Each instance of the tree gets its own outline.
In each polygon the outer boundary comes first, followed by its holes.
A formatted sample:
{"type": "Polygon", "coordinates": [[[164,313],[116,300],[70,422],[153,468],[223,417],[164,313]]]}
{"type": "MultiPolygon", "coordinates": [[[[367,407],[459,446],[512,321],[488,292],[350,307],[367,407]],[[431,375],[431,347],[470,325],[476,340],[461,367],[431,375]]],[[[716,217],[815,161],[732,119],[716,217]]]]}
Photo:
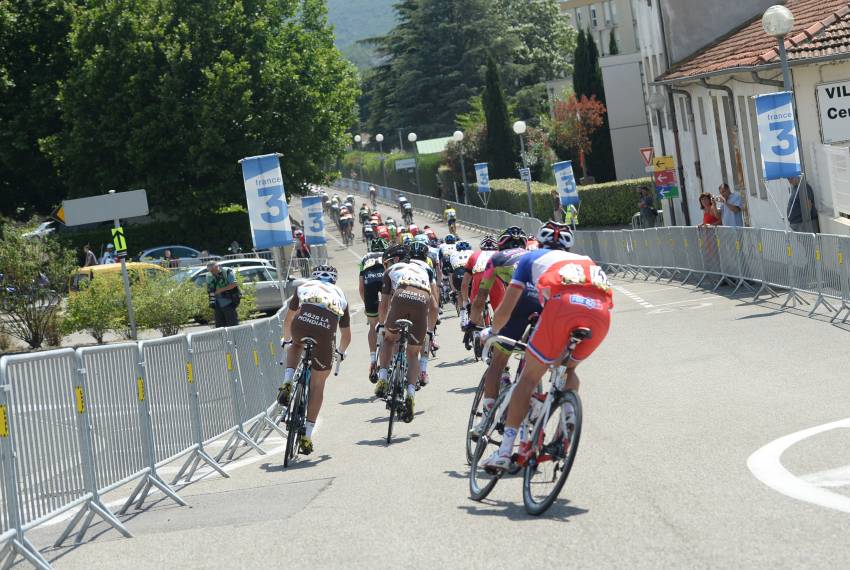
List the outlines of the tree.
{"type": "Polygon", "coordinates": [[[37,213],[46,214],[65,197],[66,187],[64,180],[53,166],[45,151],[47,142],[61,130],[61,118],[58,98],[59,86],[67,75],[69,64],[68,34],[70,30],[73,2],[61,0],[22,0],[13,2],[0,2],[0,197],[0,214],[26,219],[37,213]]]}
{"type": "Polygon", "coordinates": [[[582,96],[578,98],[572,96],[566,101],[556,101],[552,118],[547,121],[546,130],[549,134],[549,142],[561,159],[568,160],[578,157],[584,177],[592,173],[586,166],[588,157],[593,153],[593,136],[604,124],[605,115],[607,111],[603,103],[592,97],[582,96]]]}
{"type": "Polygon", "coordinates": [[[484,153],[489,165],[489,171],[492,178],[508,178],[514,175],[514,162],[516,154],[514,150],[514,134],[510,125],[507,106],[502,86],[500,73],[495,59],[491,56],[487,60],[486,83],[482,98],[486,121],[486,136],[484,153]]]}
{"type": "MultiPolygon", "coordinates": [[[[590,98],[595,97],[600,103],[605,104],[605,93],[601,69],[599,65],[599,55],[597,47],[592,35],[588,33],[580,33],[575,55],[574,90],[576,97],[586,96],[590,98]]],[[[603,117],[603,125],[592,133],[592,151],[587,157],[587,170],[600,182],[610,181],[616,178],[610,132],[606,113],[603,117]]]]}
{"type": "Polygon", "coordinates": [[[619,48],[616,37],[615,30],[612,29],[610,33],[609,44],[609,55],[619,55],[619,48]]]}
{"type": "Polygon", "coordinates": [[[77,9],[71,32],[71,70],[61,89],[64,128],[53,144],[55,162],[62,170],[74,196],[88,195],[109,189],[146,188],[152,206],[185,213],[203,213],[245,198],[237,158],[279,151],[285,184],[290,191],[322,177],[322,167],[343,150],[347,128],[354,122],[357,91],[354,70],[334,46],[323,0],[251,0],[244,2],[186,2],[179,0],[94,0],[77,9]]]}
{"type": "Polygon", "coordinates": [[[95,339],[98,344],[102,344],[107,331],[126,329],[128,317],[124,297],[123,286],[120,275],[99,275],[96,279],[92,279],[77,292],[69,295],[63,321],[63,328],[67,334],[84,330],[95,339]]]}

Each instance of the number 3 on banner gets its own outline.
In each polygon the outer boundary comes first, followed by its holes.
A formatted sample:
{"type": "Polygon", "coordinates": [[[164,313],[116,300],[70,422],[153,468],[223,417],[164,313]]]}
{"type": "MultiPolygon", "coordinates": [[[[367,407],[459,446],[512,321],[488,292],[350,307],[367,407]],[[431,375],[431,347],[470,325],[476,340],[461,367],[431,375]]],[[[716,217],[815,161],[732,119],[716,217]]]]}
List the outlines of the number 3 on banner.
{"type": "Polygon", "coordinates": [[[271,210],[276,209],[277,213],[273,215],[271,211],[260,214],[264,222],[272,224],[280,222],[285,219],[285,205],[283,202],[283,191],[281,187],[266,187],[259,189],[258,194],[262,197],[268,197],[266,201],[266,206],[271,210]]]}
{"type": "Polygon", "coordinates": [[[792,132],[794,128],[794,121],[781,121],[770,124],[770,131],[780,131],[777,135],[777,141],[787,143],[786,147],[779,145],[772,146],[771,149],[776,156],[786,156],[794,154],[797,149],[797,141],[796,137],[792,132]]]}
{"type": "Polygon", "coordinates": [[[312,221],[310,228],[311,233],[316,234],[320,234],[323,230],[323,212],[310,212],[309,216],[312,221]]]}

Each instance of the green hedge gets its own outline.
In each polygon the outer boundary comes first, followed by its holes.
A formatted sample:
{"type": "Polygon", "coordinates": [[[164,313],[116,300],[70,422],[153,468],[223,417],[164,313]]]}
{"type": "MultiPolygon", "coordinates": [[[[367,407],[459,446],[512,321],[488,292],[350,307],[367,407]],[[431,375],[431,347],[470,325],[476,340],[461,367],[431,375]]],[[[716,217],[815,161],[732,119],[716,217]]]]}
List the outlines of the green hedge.
{"type": "MultiPolygon", "coordinates": [[[[362,176],[364,180],[380,185],[384,185],[384,177],[381,171],[381,153],[365,152],[349,152],[342,158],[342,175],[349,178],[353,172],[360,178],[360,164],[362,160],[362,176]]],[[[416,193],[416,180],[415,171],[402,170],[398,172],[395,167],[396,161],[405,159],[414,158],[414,154],[404,153],[385,154],[386,186],[412,193],[416,193]]],[[[442,161],[442,154],[419,155],[419,171],[422,194],[432,196],[439,196],[437,180],[438,171],[442,161]]]]}
{"type": "MultiPolygon", "coordinates": [[[[638,187],[644,185],[651,186],[652,182],[650,178],[618,181],[600,184],[579,186],[579,194],[581,199],[580,226],[611,226],[629,224],[634,213],[638,211],[638,187]]],[[[514,212],[524,212],[528,211],[526,183],[517,179],[490,180],[492,193],[487,207],[514,212]]],[[[542,220],[550,220],[552,213],[552,200],[551,193],[555,186],[532,182],[532,195],[535,217],[542,220]]]]}

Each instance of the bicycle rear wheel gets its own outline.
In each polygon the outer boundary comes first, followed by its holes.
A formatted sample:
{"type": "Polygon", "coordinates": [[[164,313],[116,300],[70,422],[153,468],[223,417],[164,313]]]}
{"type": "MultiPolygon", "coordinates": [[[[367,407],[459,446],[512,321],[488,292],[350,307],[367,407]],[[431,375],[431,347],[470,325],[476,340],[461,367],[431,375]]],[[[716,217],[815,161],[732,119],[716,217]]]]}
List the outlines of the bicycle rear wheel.
{"type": "Polygon", "coordinates": [[[570,391],[562,395],[558,404],[552,411],[546,425],[539,427],[532,436],[532,442],[543,441],[536,454],[525,466],[523,481],[523,500],[527,513],[534,515],[540,515],[550,508],[557,498],[565,483],[572,467],[577,451],[581,433],[582,411],[580,397],[574,392],[570,391]],[[572,411],[568,411],[571,403],[572,411]]]}
{"type": "Polygon", "coordinates": [[[479,465],[491,454],[498,449],[502,442],[502,427],[494,416],[505,399],[507,392],[503,392],[497,399],[492,411],[488,416],[482,434],[479,438],[474,451],[470,467],[469,485],[471,498],[476,501],[481,501],[487,497],[504,474],[503,472],[490,472],[479,465]]]}
{"type": "Polygon", "coordinates": [[[471,465],[475,450],[476,444],[471,438],[470,431],[477,421],[481,419],[482,415],[481,404],[483,397],[484,387],[486,372],[482,376],[477,388],[470,412],[467,426],[465,446],[466,448],[466,462],[471,465]]]}
{"type": "Polygon", "coordinates": [[[388,403],[389,407],[389,417],[387,439],[387,446],[391,443],[394,425],[395,421],[400,414],[402,404],[401,394],[403,385],[399,376],[403,376],[402,366],[397,362],[393,369],[393,373],[390,379],[389,399],[388,403]]]}
{"type": "Polygon", "coordinates": [[[304,419],[301,410],[302,409],[301,402],[303,395],[303,388],[300,381],[295,383],[296,388],[290,400],[287,410],[287,419],[286,423],[287,431],[287,443],[284,458],[284,467],[288,467],[291,460],[295,457],[298,447],[298,435],[303,425],[304,419]]]}

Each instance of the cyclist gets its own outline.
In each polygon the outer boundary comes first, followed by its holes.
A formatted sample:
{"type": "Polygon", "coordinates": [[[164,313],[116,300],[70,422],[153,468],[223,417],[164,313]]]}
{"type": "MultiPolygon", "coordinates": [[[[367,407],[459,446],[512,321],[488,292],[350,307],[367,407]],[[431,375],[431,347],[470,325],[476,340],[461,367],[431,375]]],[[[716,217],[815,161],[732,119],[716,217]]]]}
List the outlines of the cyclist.
{"type": "Polygon", "coordinates": [[[461,328],[464,328],[468,323],[468,310],[460,301],[460,292],[466,271],[466,265],[473,252],[471,245],[465,241],[461,241],[456,244],[455,249],[446,263],[448,267],[447,273],[450,277],[450,283],[456,306],[460,307],[461,328]]]}
{"type": "Polygon", "coordinates": [[[421,264],[411,263],[409,247],[401,245],[390,248],[384,255],[385,265],[389,265],[385,272],[379,311],[379,319],[385,328],[384,339],[380,355],[380,365],[375,393],[380,396],[386,395],[388,373],[387,368],[393,356],[393,348],[400,335],[396,320],[407,319],[413,323],[409,331],[410,339],[407,349],[408,368],[407,379],[408,383],[404,412],[402,418],[407,424],[413,420],[414,410],[415,387],[419,374],[419,353],[427,332],[429,312],[436,312],[432,289],[433,276],[421,264]]]}
{"type": "Polygon", "coordinates": [[[344,242],[347,244],[349,240],[353,240],[353,224],[354,222],[353,217],[349,209],[345,206],[340,209],[339,228],[344,242]]]}
{"type": "Polygon", "coordinates": [[[323,209],[326,213],[328,211],[330,203],[330,198],[327,192],[323,190],[322,195],[322,199],[323,209]]]}
{"type": "Polygon", "coordinates": [[[389,238],[391,243],[397,245],[400,243],[399,238],[399,234],[398,229],[393,218],[388,218],[386,222],[386,226],[388,233],[389,238]]]}
{"type": "MultiPolygon", "coordinates": [[[[501,331],[529,286],[536,285],[543,308],[540,318],[530,339],[524,367],[510,402],[506,424],[500,448],[484,461],[482,466],[496,470],[505,470],[511,466],[513,447],[520,424],[526,416],[532,394],[549,366],[557,364],[569,342],[572,331],[579,326],[591,329],[591,336],[579,344],[567,365],[566,390],[578,390],[580,382],[575,370],[579,363],[588,358],[606,337],[610,324],[610,311],[613,305],[611,288],[606,275],[589,257],[568,253],[575,240],[569,225],[549,221],[538,230],[538,240],[542,248],[524,255],[517,264],[506,297],[491,331],[501,331]]],[[[491,333],[485,329],[482,334],[485,339],[491,333]]],[[[529,446],[520,444],[520,454],[529,446]]]]}
{"type": "MultiPolygon", "coordinates": [[[[471,298],[473,302],[470,311],[470,321],[478,326],[483,326],[483,313],[488,296],[494,310],[498,308],[504,297],[507,280],[489,280],[487,290],[482,292],[482,285],[490,270],[493,266],[493,261],[498,254],[494,254],[485,261],[483,271],[476,273],[473,267],[473,278],[481,276],[477,284],[473,279],[473,294],[471,298]]],[[[497,246],[499,252],[515,249],[526,251],[527,237],[524,231],[515,225],[505,230],[498,239],[497,246]]],[[[476,267],[482,263],[483,259],[479,257],[476,267]]]]}
{"type": "Polygon", "coordinates": [[[407,224],[413,224],[413,209],[412,205],[409,201],[405,201],[402,205],[402,209],[403,219],[407,224]]]}
{"type": "Polygon", "coordinates": [[[413,241],[413,235],[408,231],[406,227],[402,226],[399,230],[398,237],[401,244],[407,244],[413,241]]]}
{"type": "Polygon", "coordinates": [[[441,264],[445,267],[455,249],[455,245],[458,239],[452,234],[447,234],[444,239],[444,243],[439,246],[440,254],[440,258],[441,264]]]}
{"type": "Polygon", "coordinates": [[[305,429],[299,440],[300,453],[308,455],[313,451],[312,434],[322,405],[324,386],[332,366],[334,351],[341,360],[351,340],[349,307],[344,292],[335,285],[338,271],[333,266],[319,265],[312,271],[311,279],[299,285],[292,297],[284,324],[283,346],[292,345],[287,349],[284,382],[279,391],[278,400],[281,405],[288,405],[292,393],[294,376],[304,345],[303,339],[308,336],[316,341],[311,369],[310,392],[305,429]],[[339,349],[334,349],[337,327],[341,328],[339,349]]]}
{"type": "Polygon", "coordinates": [[[334,196],[330,203],[330,217],[334,224],[339,225],[340,204],[337,196],[334,196]]]}
{"type": "Polygon", "coordinates": [[[380,291],[383,283],[384,268],[382,257],[388,246],[388,242],[384,239],[378,238],[373,240],[370,245],[370,251],[361,260],[359,271],[359,291],[361,299],[364,303],[365,313],[369,324],[368,341],[370,352],[370,361],[369,376],[373,383],[377,380],[376,372],[377,332],[380,291]]]}
{"type": "Polygon", "coordinates": [[[439,249],[435,247],[432,247],[432,243],[436,242],[436,240],[429,240],[428,236],[423,233],[419,233],[414,238],[414,242],[421,243],[428,247],[428,252],[427,256],[429,260],[429,264],[435,272],[436,275],[441,275],[441,272],[439,256],[439,249]]]}
{"type": "Polygon", "coordinates": [[[375,186],[370,184],[369,189],[369,193],[370,201],[372,205],[373,209],[377,207],[377,203],[376,198],[377,190],[375,186]]]}
{"type": "Polygon", "coordinates": [[[428,342],[423,343],[419,359],[420,368],[418,382],[418,386],[424,386],[428,384],[429,378],[427,371],[429,349],[435,353],[440,347],[435,339],[436,329],[436,323],[438,316],[439,291],[436,280],[436,272],[430,258],[430,249],[428,245],[414,239],[413,243],[409,244],[411,263],[417,264],[423,267],[428,271],[431,281],[431,291],[434,304],[429,308],[428,323],[428,342]]]}
{"type": "Polygon", "coordinates": [[[421,232],[417,225],[412,223],[408,225],[408,232],[414,237],[420,234],[421,232]]]}
{"type": "Polygon", "coordinates": [[[433,240],[434,241],[438,240],[437,235],[433,229],[428,225],[425,225],[422,230],[425,235],[428,236],[429,241],[433,240]]]}
{"type": "Polygon", "coordinates": [[[371,213],[370,209],[364,201],[361,206],[359,212],[359,220],[361,225],[365,225],[370,217],[371,213]]]}
{"type": "MultiPolygon", "coordinates": [[[[480,244],[480,250],[473,253],[467,261],[465,268],[466,272],[464,276],[460,290],[461,296],[461,302],[463,306],[467,306],[471,300],[476,297],[480,283],[483,278],[488,262],[498,249],[498,243],[495,237],[491,235],[485,235],[480,244]]],[[[501,296],[495,291],[491,291],[491,304],[501,302],[501,296]]]]}
{"type": "Polygon", "coordinates": [[[444,218],[449,228],[449,232],[453,234],[456,233],[456,220],[457,216],[456,211],[452,206],[448,206],[444,212],[444,218]]]}
{"type": "Polygon", "coordinates": [[[367,244],[367,248],[371,249],[371,242],[375,239],[377,225],[373,224],[373,222],[369,221],[362,226],[362,235],[363,239],[367,244]]]}
{"type": "Polygon", "coordinates": [[[397,197],[398,206],[400,214],[404,215],[404,205],[407,201],[407,199],[403,194],[399,194],[398,199],[397,197]]]}

